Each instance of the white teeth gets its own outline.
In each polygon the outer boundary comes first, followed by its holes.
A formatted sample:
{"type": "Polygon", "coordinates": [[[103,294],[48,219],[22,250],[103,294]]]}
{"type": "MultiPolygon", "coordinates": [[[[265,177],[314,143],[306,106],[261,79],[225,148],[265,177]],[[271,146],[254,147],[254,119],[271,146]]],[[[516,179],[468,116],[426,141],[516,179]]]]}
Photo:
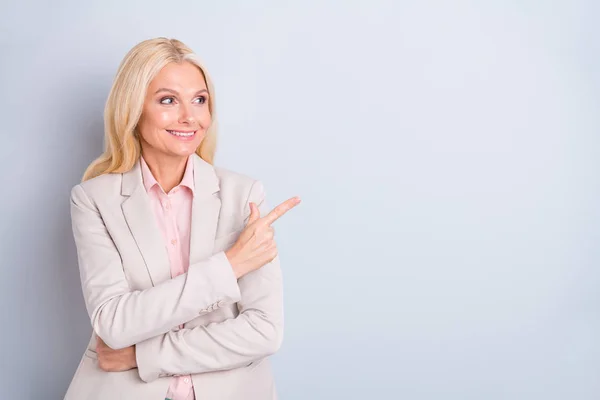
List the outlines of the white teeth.
{"type": "Polygon", "coordinates": [[[193,136],[195,132],[185,132],[171,131],[167,131],[170,133],[176,136],[185,137],[189,137],[193,136]]]}

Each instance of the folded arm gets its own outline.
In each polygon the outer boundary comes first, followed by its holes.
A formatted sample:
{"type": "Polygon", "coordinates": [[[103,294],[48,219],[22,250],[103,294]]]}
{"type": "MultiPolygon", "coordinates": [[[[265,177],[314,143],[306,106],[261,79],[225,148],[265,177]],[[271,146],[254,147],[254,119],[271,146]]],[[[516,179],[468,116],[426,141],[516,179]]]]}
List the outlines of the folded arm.
{"type": "MultiPolygon", "coordinates": [[[[243,366],[272,354],[278,350],[281,344],[283,335],[283,306],[282,277],[278,255],[274,260],[259,269],[244,276],[237,281],[242,296],[238,303],[239,315],[235,318],[218,323],[214,323],[189,329],[175,330],[144,341],[136,345],[136,355],[139,374],[144,381],[149,382],[162,376],[181,375],[231,369],[243,366]]],[[[268,212],[263,186],[258,180],[251,189],[245,212],[249,214],[248,201],[257,203],[262,216],[268,212]]]]}

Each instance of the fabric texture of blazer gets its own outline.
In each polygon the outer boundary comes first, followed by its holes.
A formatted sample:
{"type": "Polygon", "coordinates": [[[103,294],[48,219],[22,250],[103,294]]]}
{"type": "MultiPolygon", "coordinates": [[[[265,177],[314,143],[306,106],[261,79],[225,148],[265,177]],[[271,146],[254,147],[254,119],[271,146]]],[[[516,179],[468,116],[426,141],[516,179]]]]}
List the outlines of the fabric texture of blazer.
{"type": "Polygon", "coordinates": [[[191,374],[197,400],[272,400],[277,398],[269,357],[279,349],[283,336],[283,306],[282,279],[279,256],[269,263],[237,280],[224,251],[232,246],[247,223],[250,213],[249,202],[256,202],[263,216],[269,212],[262,183],[245,175],[211,165],[193,154],[195,194],[193,199],[190,247],[190,265],[187,273],[171,279],[168,254],[143,184],[139,160],[129,172],[114,174],[105,174],[74,186],[71,192],[71,218],[78,259],[83,295],[94,331],[65,396],[66,400],[150,399],[163,400],[172,376],[191,374]],[[100,369],[95,348],[98,335],[113,349],[135,345],[138,368],[122,372],[106,372],[100,369]]]}

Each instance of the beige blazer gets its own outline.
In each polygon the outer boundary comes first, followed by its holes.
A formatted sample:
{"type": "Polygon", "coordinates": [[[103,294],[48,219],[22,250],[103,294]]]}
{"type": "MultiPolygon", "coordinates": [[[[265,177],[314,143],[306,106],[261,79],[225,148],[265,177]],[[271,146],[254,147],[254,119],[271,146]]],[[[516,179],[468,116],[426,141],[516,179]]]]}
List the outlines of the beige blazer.
{"type": "Polygon", "coordinates": [[[224,251],[234,243],[247,222],[250,213],[249,202],[256,202],[263,216],[269,212],[262,183],[244,175],[208,164],[193,154],[195,191],[192,210],[189,272],[171,280],[168,254],[143,184],[139,162],[128,172],[121,174],[106,174],[76,185],[71,191],[71,215],[84,299],[94,332],[65,395],[66,400],[164,399],[172,376],[191,373],[197,400],[268,400],[277,398],[268,356],[280,349],[283,330],[282,278],[278,257],[258,270],[236,280],[224,251]],[[138,368],[123,372],[105,372],[99,368],[95,349],[97,335],[114,349],[135,345],[138,368]]]}

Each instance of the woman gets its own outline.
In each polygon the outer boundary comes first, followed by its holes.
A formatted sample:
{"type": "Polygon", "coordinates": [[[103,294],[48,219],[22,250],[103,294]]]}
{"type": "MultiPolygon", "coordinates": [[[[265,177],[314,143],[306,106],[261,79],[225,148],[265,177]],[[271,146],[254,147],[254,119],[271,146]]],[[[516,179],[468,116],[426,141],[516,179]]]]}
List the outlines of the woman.
{"type": "Polygon", "coordinates": [[[289,199],[268,213],[263,185],[247,176],[212,165],[216,144],[214,89],[209,75],[190,49],[178,40],[159,38],[141,42],[128,53],[119,68],[105,107],[105,152],[87,168],[82,183],[73,188],[71,194],[71,214],[84,298],[93,329],[93,334],[66,394],[66,399],[171,399],[175,400],[208,399],[275,399],[276,395],[268,357],[279,349],[282,340],[283,318],[281,271],[271,224],[300,201],[297,197],[289,199]]]}

